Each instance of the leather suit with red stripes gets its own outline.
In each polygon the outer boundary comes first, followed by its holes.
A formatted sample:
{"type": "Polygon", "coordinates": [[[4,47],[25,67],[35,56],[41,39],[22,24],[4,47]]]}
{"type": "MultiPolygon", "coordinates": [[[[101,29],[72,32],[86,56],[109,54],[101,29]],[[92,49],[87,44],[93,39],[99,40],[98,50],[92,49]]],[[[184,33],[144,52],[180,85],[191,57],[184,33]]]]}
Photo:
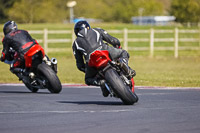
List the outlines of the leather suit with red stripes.
{"type": "Polygon", "coordinates": [[[6,60],[10,61],[13,60],[13,56],[10,55],[14,53],[12,53],[10,52],[10,48],[11,48],[16,52],[18,56],[14,56],[16,57],[14,62],[13,67],[20,67],[24,59],[24,55],[33,45],[37,44],[37,41],[31,37],[29,33],[27,31],[23,30],[16,30],[9,33],[4,37],[2,41],[3,45],[2,55],[1,57],[1,61],[5,61],[6,60]]]}

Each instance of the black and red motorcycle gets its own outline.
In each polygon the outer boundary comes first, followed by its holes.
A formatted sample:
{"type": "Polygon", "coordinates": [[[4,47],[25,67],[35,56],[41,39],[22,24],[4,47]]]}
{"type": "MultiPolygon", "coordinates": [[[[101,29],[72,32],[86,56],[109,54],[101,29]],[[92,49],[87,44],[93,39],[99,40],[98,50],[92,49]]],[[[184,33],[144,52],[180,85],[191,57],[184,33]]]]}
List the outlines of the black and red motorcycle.
{"type": "MultiPolygon", "coordinates": [[[[35,93],[36,92],[40,89],[47,89],[52,93],[60,93],[62,89],[62,86],[60,81],[57,75],[57,60],[54,58],[52,58],[50,62],[49,58],[45,55],[44,49],[38,44],[37,44],[33,46],[25,53],[24,58],[24,64],[22,68],[14,68],[13,71],[22,81],[25,85],[30,91],[35,93]]],[[[15,59],[18,58],[18,54],[14,51],[11,52],[15,53],[13,58],[15,59]]]]}
{"type": "Polygon", "coordinates": [[[138,101],[138,97],[135,92],[134,89],[134,82],[133,78],[128,77],[127,69],[126,67],[128,66],[123,66],[118,60],[114,61],[111,60],[109,56],[109,52],[106,50],[97,50],[91,54],[90,57],[88,65],[91,67],[96,67],[94,68],[98,69],[98,76],[99,74],[102,79],[105,79],[105,86],[108,91],[109,91],[110,95],[121,99],[125,105],[131,105],[137,102],[138,101]]]}

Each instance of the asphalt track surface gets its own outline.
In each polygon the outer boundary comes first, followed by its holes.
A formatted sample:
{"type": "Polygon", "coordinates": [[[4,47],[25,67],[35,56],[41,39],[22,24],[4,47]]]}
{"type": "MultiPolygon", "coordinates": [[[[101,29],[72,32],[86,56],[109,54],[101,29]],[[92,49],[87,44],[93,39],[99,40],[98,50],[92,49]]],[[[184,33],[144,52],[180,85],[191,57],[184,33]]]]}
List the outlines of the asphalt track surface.
{"type": "Polygon", "coordinates": [[[51,94],[46,90],[41,90],[37,93],[31,93],[22,85],[6,85],[0,84],[0,133],[200,133],[200,88],[179,88],[137,87],[136,92],[139,97],[139,103],[129,106],[123,105],[119,99],[109,97],[105,99],[101,94],[101,89],[96,87],[63,85],[63,91],[59,94],[51,94]]]}

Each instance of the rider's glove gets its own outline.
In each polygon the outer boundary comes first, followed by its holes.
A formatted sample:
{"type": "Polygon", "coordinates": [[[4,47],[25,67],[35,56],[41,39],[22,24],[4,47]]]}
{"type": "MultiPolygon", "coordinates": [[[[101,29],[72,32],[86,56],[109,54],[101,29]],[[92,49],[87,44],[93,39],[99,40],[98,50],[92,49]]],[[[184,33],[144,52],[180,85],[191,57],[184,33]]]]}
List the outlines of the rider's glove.
{"type": "Polygon", "coordinates": [[[5,55],[2,51],[2,54],[0,59],[3,63],[5,60],[5,55]]]}

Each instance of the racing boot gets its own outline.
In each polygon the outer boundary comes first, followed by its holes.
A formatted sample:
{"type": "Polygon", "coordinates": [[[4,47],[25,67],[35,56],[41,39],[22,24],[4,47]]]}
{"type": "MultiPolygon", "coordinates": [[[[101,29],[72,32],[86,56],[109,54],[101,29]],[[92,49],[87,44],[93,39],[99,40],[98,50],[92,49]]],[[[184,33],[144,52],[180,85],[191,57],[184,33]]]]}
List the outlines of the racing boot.
{"type": "Polygon", "coordinates": [[[14,74],[19,78],[19,82],[20,81],[22,80],[24,84],[28,83],[28,77],[25,75],[27,75],[25,71],[23,69],[19,68],[10,68],[10,71],[14,74]]]}
{"type": "Polygon", "coordinates": [[[135,75],[136,77],[136,71],[132,69],[128,66],[128,62],[127,59],[123,58],[121,58],[117,61],[119,65],[122,69],[127,75],[130,79],[134,77],[135,75]]]}
{"type": "Polygon", "coordinates": [[[101,90],[102,90],[102,94],[104,97],[108,97],[109,93],[110,94],[105,85],[105,80],[100,80],[94,79],[93,83],[90,85],[100,86],[101,90]]]}
{"type": "Polygon", "coordinates": [[[129,78],[134,78],[132,77],[136,76],[136,71],[132,69],[129,67],[129,74],[127,74],[131,77],[129,78]]]}
{"type": "Polygon", "coordinates": [[[108,96],[110,93],[107,89],[105,85],[105,80],[100,80],[100,87],[102,91],[102,95],[105,97],[109,97],[108,96]]]}
{"type": "Polygon", "coordinates": [[[22,75],[23,69],[19,68],[15,68],[11,67],[10,70],[12,73],[16,75],[19,79],[20,82],[23,78],[23,73],[22,75]]]}

